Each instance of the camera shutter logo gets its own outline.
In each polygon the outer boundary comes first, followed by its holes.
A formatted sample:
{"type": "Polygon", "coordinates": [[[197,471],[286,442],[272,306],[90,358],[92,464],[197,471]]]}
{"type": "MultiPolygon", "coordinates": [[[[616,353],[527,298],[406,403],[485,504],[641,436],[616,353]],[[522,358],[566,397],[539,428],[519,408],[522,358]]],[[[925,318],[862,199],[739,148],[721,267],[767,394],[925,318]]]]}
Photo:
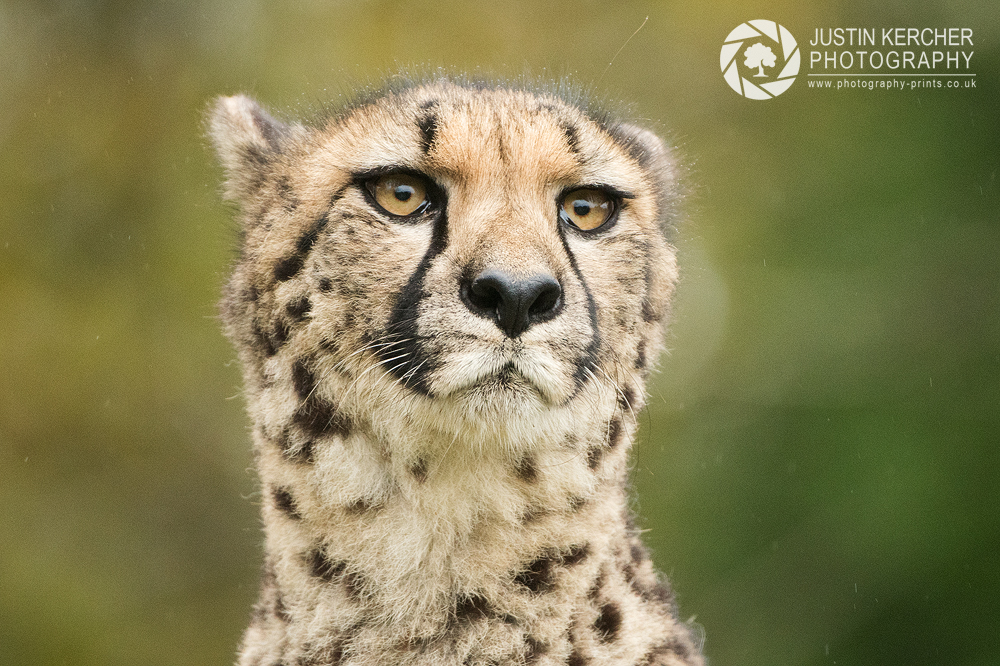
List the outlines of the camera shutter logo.
{"type": "Polygon", "coordinates": [[[720,52],[720,64],[725,80],[734,91],[747,98],[758,100],[770,99],[783,93],[792,85],[800,68],[800,51],[795,39],[787,29],[774,21],[759,19],[741,24],[728,35],[720,52]]]}

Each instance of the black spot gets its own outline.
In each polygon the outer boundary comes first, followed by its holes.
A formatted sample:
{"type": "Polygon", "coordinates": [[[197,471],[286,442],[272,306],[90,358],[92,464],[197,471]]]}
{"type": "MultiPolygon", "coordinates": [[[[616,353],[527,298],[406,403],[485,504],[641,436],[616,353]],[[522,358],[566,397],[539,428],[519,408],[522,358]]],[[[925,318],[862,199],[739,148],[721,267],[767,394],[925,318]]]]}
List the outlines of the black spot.
{"type": "Polygon", "coordinates": [[[353,600],[359,600],[364,595],[367,584],[365,577],[360,572],[351,571],[344,575],[343,579],[347,593],[353,600]]]}
{"type": "Polygon", "coordinates": [[[581,509],[585,506],[587,502],[586,498],[579,496],[573,496],[569,498],[569,510],[573,512],[579,511],[581,509]]]}
{"type": "Polygon", "coordinates": [[[295,253],[281,260],[276,264],[274,272],[275,279],[279,281],[286,281],[297,275],[304,265],[306,256],[311,250],[327,222],[324,216],[299,238],[296,245],[295,253]]]}
{"type": "Polygon", "coordinates": [[[490,603],[483,595],[476,593],[470,594],[463,594],[458,597],[456,601],[455,612],[455,617],[459,622],[470,623],[487,617],[495,612],[490,603]]]}
{"type": "Polygon", "coordinates": [[[414,476],[418,483],[423,483],[426,479],[428,471],[426,460],[420,458],[409,469],[410,473],[414,476]]]}
{"type": "Polygon", "coordinates": [[[309,553],[306,557],[310,570],[311,575],[326,582],[331,582],[333,579],[342,575],[347,564],[342,561],[331,561],[324,552],[322,548],[317,548],[309,553]]]}
{"type": "Polygon", "coordinates": [[[297,520],[301,519],[301,515],[298,511],[293,497],[287,488],[280,487],[274,488],[272,492],[275,506],[290,518],[297,520]]]}
{"type": "Polygon", "coordinates": [[[345,438],[350,434],[350,423],[348,419],[337,412],[332,404],[313,395],[303,402],[293,416],[294,423],[298,426],[310,437],[316,438],[326,435],[333,434],[345,438]]]}
{"type": "Polygon", "coordinates": [[[588,466],[591,470],[596,470],[599,465],[604,453],[603,447],[593,447],[588,452],[587,458],[588,466]]]}
{"type": "Polygon", "coordinates": [[[608,434],[608,445],[612,450],[616,448],[620,442],[623,429],[621,420],[616,417],[610,422],[608,434]]]}
{"type": "Polygon", "coordinates": [[[616,638],[622,623],[622,615],[619,607],[615,604],[610,602],[601,606],[600,612],[593,625],[595,630],[597,631],[602,642],[611,642],[616,638]]]}
{"type": "Polygon", "coordinates": [[[314,451],[314,442],[311,440],[307,440],[298,450],[297,454],[294,457],[298,462],[311,463],[315,462],[314,451]]]}
{"type": "Polygon", "coordinates": [[[652,649],[642,662],[643,666],[654,666],[659,662],[659,658],[673,655],[682,660],[687,660],[690,656],[690,651],[687,646],[677,639],[673,639],[668,642],[652,649]]]}
{"type": "Polygon", "coordinates": [[[595,600],[600,596],[607,581],[607,574],[603,569],[598,575],[590,589],[588,591],[588,599],[595,600]]]}
{"type": "Polygon", "coordinates": [[[316,381],[315,376],[311,370],[307,367],[306,362],[302,359],[297,359],[292,367],[292,379],[294,388],[300,400],[308,400],[315,390],[316,381]]]}
{"type": "Polygon", "coordinates": [[[655,308],[648,298],[644,298],[642,306],[642,316],[644,321],[648,323],[653,323],[657,321],[661,318],[661,313],[655,308]]]}
{"type": "Polygon", "coordinates": [[[522,524],[528,524],[536,521],[549,512],[542,508],[529,506],[529,507],[525,509],[520,518],[522,524]]]}
{"type": "Polygon", "coordinates": [[[326,293],[330,292],[333,288],[333,284],[332,280],[328,277],[324,277],[320,279],[318,286],[321,292],[326,293]]]}
{"type": "Polygon", "coordinates": [[[589,554],[589,545],[587,544],[572,547],[566,554],[562,556],[562,561],[565,566],[573,566],[583,561],[589,554]]]}
{"type": "Polygon", "coordinates": [[[294,322],[301,322],[311,310],[311,303],[308,297],[303,296],[290,303],[286,307],[286,311],[294,322]]]}
{"type": "Polygon", "coordinates": [[[428,154],[433,147],[438,129],[439,121],[438,116],[433,113],[428,113],[416,121],[421,132],[421,148],[424,154],[428,154]]]}
{"type": "Polygon", "coordinates": [[[298,206],[299,202],[287,176],[283,176],[277,181],[276,188],[278,196],[282,199],[283,207],[287,212],[293,210],[298,206]]]}
{"type": "Polygon", "coordinates": [[[562,122],[560,125],[565,137],[570,150],[576,154],[580,154],[579,138],[579,134],[576,127],[568,122],[562,122]]]}
{"type": "Polygon", "coordinates": [[[625,386],[621,391],[618,402],[623,413],[630,413],[634,410],[635,400],[635,392],[631,387],[625,386]]]}
{"type": "Polygon", "coordinates": [[[279,318],[275,323],[270,336],[270,345],[274,352],[275,353],[287,342],[290,332],[288,324],[284,320],[279,318]]]}
{"type": "Polygon", "coordinates": [[[249,302],[256,303],[259,298],[259,292],[256,285],[250,284],[244,289],[242,297],[244,301],[249,302]]]}
{"type": "Polygon", "coordinates": [[[362,514],[376,509],[379,507],[362,498],[359,498],[345,507],[347,511],[353,514],[362,514]]]}
{"type": "Polygon", "coordinates": [[[580,652],[578,648],[574,648],[568,658],[566,662],[567,666],[586,666],[589,660],[586,659],[580,652]]]}
{"type": "Polygon", "coordinates": [[[280,592],[278,592],[275,599],[273,613],[279,620],[286,623],[290,621],[291,617],[289,611],[285,605],[283,597],[280,592]]]}
{"type": "Polygon", "coordinates": [[[630,555],[632,562],[638,565],[645,561],[648,557],[646,550],[639,542],[632,542],[630,546],[630,555]]]}
{"type": "Polygon", "coordinates": [[[554,585],[555,568],[558,562],[558,555],[554,553],[547,553],[528,564],[526,568],[515,576],[515,582],[533,593],[540,593],[550,590],[554,585]]]}
{"type": "Polygon", "coordinates": [[[303,267],[305,258],[300,255],[293,255],[280,260],[275,266],[274,273],[275,279],[282,282],[290,279],[296,275],[303,267]]]}
{"type": "Polygon", "coordinates": [[[662,582],[658,581],[653,585],[644,589],[644,593],[639,593],[645,600],[658,603],[666,606],[671,609],[671,613],[676,617],[677,613],[677,608],[675,596],[670,586],[662,582]]]}
{"type": "Polygon", "coordinates": [[[272,341],[272,336],[264,333],[257,321],[253,321],[251,325],[251,334],[259,347],[267,357],[272,357],[277,353],[277,349],[272,341]]]}
{"type": "Polygon", "coordinates": [[[647,360],[646,355],[646,345],[645,341],[641,341],[638,345],[636,354],[635,369],[644,369],[646,365],[647,360]]]}
{"type": "Polygon", "coordinates": [[[533,664],[548,651],[548,646],[538,639],[528,636],[525,641],[525,664],[533,664]]]}
{"type": "Polygon", "coordinates": [[[310,441],[305,442],[302,446],[296,447],[288,431],[284,430],[275,438],[274,442],[281,450],[285,458],[294,462],[309,463],[314,462],[313,451],[313,443],[310,441]]]}
{"type": "Polygon", "coordinates": [[[537,468],[533,459],[529,456],[525,456],[518,461],[515,470],[516,475],[523,481],[530,483],[535,481],[537,478],[537,468]]]}

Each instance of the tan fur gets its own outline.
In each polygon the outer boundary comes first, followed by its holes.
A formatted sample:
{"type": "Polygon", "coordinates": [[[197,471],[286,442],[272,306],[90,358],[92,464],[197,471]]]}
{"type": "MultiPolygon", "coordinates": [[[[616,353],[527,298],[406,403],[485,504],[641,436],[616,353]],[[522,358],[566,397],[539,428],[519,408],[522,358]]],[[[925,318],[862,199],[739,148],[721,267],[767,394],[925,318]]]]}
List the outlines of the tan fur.
{"type": "Polygon", "coordinates": [[[668,584],[658,579],[626,508],[627,459],[650,365],[656,359],[676,275],[675,251],[664,238],[676,194],[669,154],[653,134],[591,113],[546,93],[439,80],[395,91],[309,124],[281,124],[246,97],[220,98],[211,117],[212,135],[227,173],[226,195],[240,206],[245,238],[223,305],[226,328],[242,359],[262,489],[267,552],[261,597],[241,649],[240,665],[374,664],[701,664],[700,647],[679,619],[668,584]],[[461,300],[460,284],[491,268],[520,279],[545,273],[558,281],[562,301],[555,315],[513,336],[461,300]],[[447,197],[437,213],[417,221],[391,219],[365,197],[362,175],[386,168],[424,174],[447,197]],[[556,200],[569,188],[593,184],[628,193],[612,228],[589,235],[560,225],[556,200]]]}

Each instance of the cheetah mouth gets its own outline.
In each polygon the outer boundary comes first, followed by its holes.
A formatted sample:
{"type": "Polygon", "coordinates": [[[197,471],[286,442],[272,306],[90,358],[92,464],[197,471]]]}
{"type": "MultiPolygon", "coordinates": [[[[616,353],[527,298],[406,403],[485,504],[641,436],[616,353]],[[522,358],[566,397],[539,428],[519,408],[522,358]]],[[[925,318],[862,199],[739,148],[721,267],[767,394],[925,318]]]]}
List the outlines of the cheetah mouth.
{"type": "Polygon", "coordinates": [[[546,354],[528,349],[520,349],[511,353],[467,352],[451,358],[435,374],[434,381],[436,393],[443,396],[465,394],[488,395],[498,397],[529,397],[548,405],[562,404],[569,396],[562,378],[567,374],[556,361],[546,354]]]}

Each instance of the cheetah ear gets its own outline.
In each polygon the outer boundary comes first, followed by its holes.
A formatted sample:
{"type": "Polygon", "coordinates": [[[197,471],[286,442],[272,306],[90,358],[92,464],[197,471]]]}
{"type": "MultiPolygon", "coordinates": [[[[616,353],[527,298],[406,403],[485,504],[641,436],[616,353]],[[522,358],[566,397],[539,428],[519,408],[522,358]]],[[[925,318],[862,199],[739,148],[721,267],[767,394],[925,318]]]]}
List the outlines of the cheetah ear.
{"type": "Polygon", "coordinates": [[[290,128],[267,113],[257,102],[242,94],[230,97],[221,97],[216,100],[209,114],[209,133],[226,173],[225,198],[242,203],[252,196],[266,177],[274,160],[282,151],[282,147],[290,133],[290,128]]]}

